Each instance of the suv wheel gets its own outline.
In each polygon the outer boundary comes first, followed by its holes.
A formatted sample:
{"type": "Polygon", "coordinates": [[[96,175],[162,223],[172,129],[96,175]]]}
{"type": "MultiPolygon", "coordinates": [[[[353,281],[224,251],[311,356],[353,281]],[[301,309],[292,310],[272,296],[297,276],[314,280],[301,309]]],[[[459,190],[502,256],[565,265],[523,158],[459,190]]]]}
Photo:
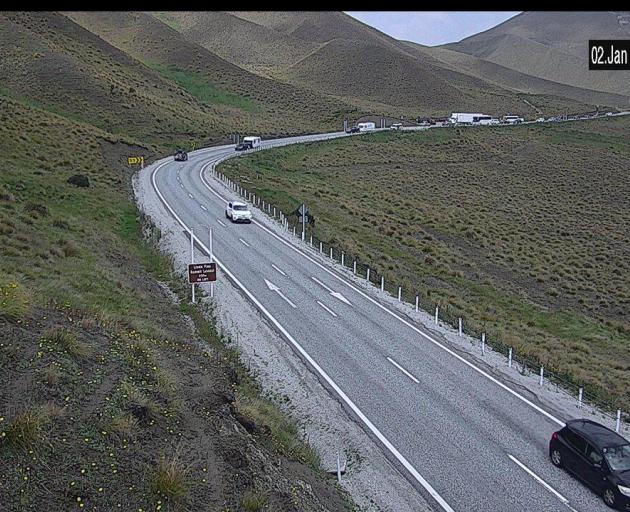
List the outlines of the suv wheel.
{"type": "Polygon", "coordinates": [[[615,508],[617,499],[616,494],[613,488],[611,487],[606,487],[604,490],[602,497],[604,502],[608,507],[615,508]]]}
{"type": "Polygon", "coordinates": [[[226,210],[225,215],[226,216],[224,217],[229,218],[228,212],[226,210]]]}
{"type": "Polygon", "coordinates": [[[550,457],[553,464],[557,467],[562,467],[562,457],[560,452],[557,448],[553,448],[551,452],[550,457]]]}

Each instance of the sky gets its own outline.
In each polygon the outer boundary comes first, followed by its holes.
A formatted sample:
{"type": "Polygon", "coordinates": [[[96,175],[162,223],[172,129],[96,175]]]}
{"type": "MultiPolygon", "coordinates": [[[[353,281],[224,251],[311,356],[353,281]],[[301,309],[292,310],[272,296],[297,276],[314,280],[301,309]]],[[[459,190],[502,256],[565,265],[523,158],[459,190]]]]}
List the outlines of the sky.
{"type": "Polygon", "coordinates": [[[347,14],[397,39],[410,41],[430,46],[459,41],[464,38],[490,28],[516,15],[518,11],[469,11],[465,12],[447,11],[415,11],[407,12],[403,11],[387,12],[363,11],[346,11],[347,14]]]}

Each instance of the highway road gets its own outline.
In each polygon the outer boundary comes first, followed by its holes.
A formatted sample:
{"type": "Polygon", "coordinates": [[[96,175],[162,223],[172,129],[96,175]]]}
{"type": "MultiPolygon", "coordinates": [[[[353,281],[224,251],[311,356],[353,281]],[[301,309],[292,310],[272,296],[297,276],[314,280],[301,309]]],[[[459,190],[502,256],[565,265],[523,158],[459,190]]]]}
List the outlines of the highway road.
{"type": "MultiPolygon", "coordinates": [[[[317,374],[329,391],[334,393],[418,491],[431,498],[436,511],[559,512],[569,511],[592,512],[608,510],[598,496],[552,465],[547,454],[548,440],[567,418],[558,418],[538,407],[531,399],[490,376],[474,363],[453,352],[435,335],[390,309],[303,250],[255,220],[263,214],[255,208],[253,224],[232,224],[224,215],[226,199],[230,199],[211,171],[215,163],[235,154],[232,145],[193,151],[186,162],[175,162],[170,158],[149,166],[153,185],[170,213],[182,224],[182,231],[192,226],[203,243],[207,235],[197,229],[203,226],[213,226],[214,254],[219,265],[219,279],[230,278],[317,374]]],[[[262,147],[315,140],[322,136],[308,136],[264,142],[262,147]]],[[[326,137],[347,136],[340,132],[326,137]]]]}

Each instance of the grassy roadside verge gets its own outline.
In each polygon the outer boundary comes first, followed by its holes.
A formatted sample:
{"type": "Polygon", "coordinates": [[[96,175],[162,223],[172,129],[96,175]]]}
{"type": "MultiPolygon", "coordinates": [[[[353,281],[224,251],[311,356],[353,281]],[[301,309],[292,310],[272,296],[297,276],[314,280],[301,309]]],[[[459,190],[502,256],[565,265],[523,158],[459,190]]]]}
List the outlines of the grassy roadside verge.
{"type": "Polygon", "coordinates": [[[187,290],[179,276],[173,274],[170,260],[155,250],[159,234],[138,214],[131,193],[129,168],[123,163],[130,154],[156,155],[158,149],[3,98],[0,104],[0,148],[4,156],[0,176],[0,490],[3,510],[191,510],[202,504],[216,510],[276,510],[290,505],[297,510],[351,510],[350,500],[317,467],[317,456],[299,439],[295,423],[264,398],[253,377],[238,363],[238,355],[228,348],[200,309],[173,303],[165,285],[181,299],[187,290]],[[86,188],[69,183],[66,179],[80,173],[90,181],[86,188]],[[306,463],[298,479],[284,466],[306,463]]]}
{"type": "Polygon", "coordinates": [[[589,395],[626,410],[630,409],[630,316],[630,268],[623,248],[630,232],[628,201],[630,195],[626,169],[630,123],[627,119],[608,119],[591,122],[529,127],[434,130],[422,133],[380,133],[349,139],[280,148],[224,162],[217,169],[258,196],[290,213],[304,201],[315,216],[314,236],[346,253],[346,262],[355,258],[370,265],[374,276],[383,276],[391,292],[402,284],[404,299],[412,303],[418,294],[429,311],[437,304],[454,322],[461,315],[470,332],[514,348],[520,357],[535,360],[550,370],[564,374],[565,379],[585,386],[589,395]]]}

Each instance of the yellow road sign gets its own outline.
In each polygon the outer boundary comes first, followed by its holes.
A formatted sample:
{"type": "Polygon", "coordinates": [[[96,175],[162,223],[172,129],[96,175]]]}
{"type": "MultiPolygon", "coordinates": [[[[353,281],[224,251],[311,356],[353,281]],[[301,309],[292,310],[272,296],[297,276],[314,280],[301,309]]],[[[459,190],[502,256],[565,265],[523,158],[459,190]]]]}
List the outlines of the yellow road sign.
{"type": "Polygon", "coordinates": [[[139,164],[143,165],[144,164],[144,160],[142,156],[138,156],[140,157],[128,157],[128,164],[131,165],[135,164],[139,164]]]}

